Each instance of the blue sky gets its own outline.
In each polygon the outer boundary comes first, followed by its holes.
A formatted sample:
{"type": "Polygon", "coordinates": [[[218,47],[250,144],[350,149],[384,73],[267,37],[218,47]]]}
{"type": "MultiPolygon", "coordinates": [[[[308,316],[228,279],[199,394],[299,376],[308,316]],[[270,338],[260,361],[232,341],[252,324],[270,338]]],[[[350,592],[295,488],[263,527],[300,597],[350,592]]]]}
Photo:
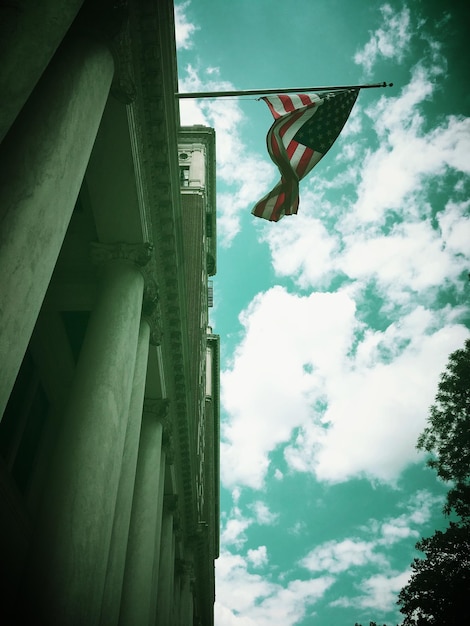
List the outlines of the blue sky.
{"type": "Polygon", "coordinates": [[[388,81],[394,88],[362,91],[339,140],[300,186],[300,212],[273,224],[251,216],[252,207],[278,180],[277,171],[265,151],[265,137],[272,120],[266,105],[253,98],[181,101],[181,123],[215,126],[217,137],[218,268],[211,324],[221,337],[222,367],[221,481],[221,555],[216,564],[216,626],[354,626],[355,621],[399,623],[396,595],[407,581],[416,541],[446,524],[441,512],[444,489],[414,448],[450,352],[462,346],[470,327],[468,278],[470,242],[470,99],[466,85],[465,3],[323,0],[192,0],[176,6],[180,91],[297,87],[388,81]]]}

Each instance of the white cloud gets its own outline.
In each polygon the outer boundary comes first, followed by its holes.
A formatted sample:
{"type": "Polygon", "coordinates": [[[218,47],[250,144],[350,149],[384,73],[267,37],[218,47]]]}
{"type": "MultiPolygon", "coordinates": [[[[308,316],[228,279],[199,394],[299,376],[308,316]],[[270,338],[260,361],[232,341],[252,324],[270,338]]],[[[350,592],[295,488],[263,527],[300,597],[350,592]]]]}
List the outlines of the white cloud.
{"type": "Polygon", "coordinates": [[[234,506],[231,511],[227,519],[223,520],[223,527],[221,535],[221,544],[224,546],[233,546],[236,548],[240,548],[247,542],[247,537],[245,531],[253,524],[254,520],[253,518],[244,516],[238,506],[234,506]]]}
{"type": "Polygon", "coordinates": [[[307,526],[305,522],[297,521],[294,525],[294,526],[288,529],[289,533],[295,536],[299,536],[306,530],[307,526]]]}
{"type": "MultiPolygon", "coordinates": [[[[305,181],[301,196],[300,214],[283,222],[282,228],[260,228],[260,239],[267,242],[271,251],[273,268],[278,276],[290,276],[303,288],[327,286],[333,277],[346,277],[357,282],[356,293],[373,282],[387,301],[400,305],[408,303],[417,296],[425,302],[435,298],[435,291],[451,284],[459,291],[464,287],[461,278],[470,260],[470,250],[467,243],[470,230],[468,195],[464,195],[468,185],[470,142],[470,118],[451,116],[444,118],[434,127],[427,126],[421,108],[425,100],[432,98],[434,90],[433,70],[421,64],[414,68],[411,80],[396,97],[383,97],[365,111],[380,141],[377,149],[367,148],[359,140],[352,151],[342,148],[341,139],[338,157],[343,174],[335,175],[328,182],[321,172],[305,181]],[[450,173],[459,179],[449,189],[448,199],[436,196],[432,190],[448,184],[450,173]]],[[[331,176],[329,169],[324,176],[331,176]]]]}
{"type": "Polygon", "coordinates": [[[262,525],[273,525],[277,520],[280,514],[271,512],[266,504],[260,501],[256,501],[249,506],[253,510],[257,524],[262,525]]]}
{"type": "Polygon", "coordinates": [[[349,539],[341,541],[330,541],[319,546],[313,550],[302,560],[300,564],[311,572],[327,572],[331,574],[337,574],[349,570],[353,567],[359,567],[367,564],[386,565],[387,562],[384,556],[374,551],[375,546],[374,542],[349,539]]]}
{"type": "Polygon", "coordinates": [[[308,607],[314,607],[315,603],[321,598],[334,581],[333,577],[327,576],[303,580],[293,580],[284,587],[261,576],[248,571],[247,561],[238,555],[234,555],[228,552],[223,552],[217,561],[217,597],[215,605],[215,620],[218,626],[293,626],[303,618],[308,607]]]}
{"type": "Polygon", "coordinates": [[[302,426],[296,441],[285,450],[286,459],[294,469],[313,472],[319,480],[335,482],[344,481],[357,475],[393,483],[408,464],[416,462],[418,457],[415,448],[417,438],[424,427],[429,405],[433,402],[439,376],[451,351],[461,346],[468,332],[465,328],[451,323],[436,331],[439,315],[419,307],[396,324],[392,324],[383,332],[367,332],[363,341],[358,344],[355,357],[348,361],[345,354],[343,358],[344,368],[335,376],[325,373],[328,406],[320,420],[314,418],[306,425],[302,426]]]}
{"type": "Polygon", "coordinates": [[[361,594],[355,596],[341,597],[330,603],[333,606],[369,608],[384,612],[393,610],[399,592],[407,582],[410,575],[409,571],[398,573],[391,568],[390,561],[393,545],[409,539],[416,540],[421,534],[421,528],[442,504],[442,499],[433,495],[429,491],[422,490],[412,495],[403,506],[407,511],[396,517],[390,517],[380,521],[371,518],[367,524],[358,529],[358,536],[334,541],[327,541],[315,547],[298,563],[311,572],[326,575],[337,575],[347,571],[359,582],[355,585],[361,594]],[[379,573],[371,573],[375,570],[379,569],[379,573]]]}
{"type": "Polygon", "coordinates": [[[354,58],[355,63],[362,66],[368,75],[372,68],[380,57],[394,60],[401,62],[406,51],[411,38],[412,33],[410,27],[410,11],[406,6],[400,12],[395,12],[389,4],[385,4],[381,8],[382,17],[385,25],[372,33],[369,40],[362,49],[357,52],[354,58]]]}
{"type": "Polygon", "coordinates": [[[266,546],[260,546],[256,549],[249,549],[247,553],[247,559],[254,567],[258,568],[268,564],[267,550],[266,546]]]}
{"type": "Polygon", "coordinates": [[[407,570],[401,573],[379,574],[374,575],[362,581],[359,586],[362,595],[355,597],[342,597],[331,603],[331,606],[353,607],[357,608],[370,609],[385,612],[396,610],[396,605],[398,593],[407,583],[411,574],[411,570],[407,570]]]}
{"type": "Polygon", "coordinates": [[[309,395],[322,393],[324,371],[336,368],[349,343],[354,325],[354,303],[343,294],[313,294],[306,298],[287,293],[284,289],[276,287],[257,296],[246,311],[241,314],[241,321],[245,328],[245,337],[236,351],[233,367],[221,373],[222,402],[231,419],[223,425],[223,434],[221,448],[223,484],[244,484],[257,488],[261,488],[269,463],[268,454],[280,444],[289,440],[293,428],[307,421],[310,412],[309,395]],[[304,371],[304,366],[312,361],[313,357],[321,375],[313,378],[304,371]]]}
{"type": "MultiPolygon", "coordinates": [[[[294,218],[289,218],[283,221],[282,229],[276,227],[262,230],[260,239],[267,241],[271,250],[273,267],[278,276],[298,276],[298,284],[302,287],[323,284],[328,277],[335,271],[336,263],[333,258],[338,251],[339,245],[338,237],[329,233],[320,218],[311,216],[311,211],[303,211],[294,218]]],[[[311,194],[305,193],[302,197],[303,208],[310,206],[320,207],[323,211],[328,209],[327,203],[320,194],[316,198],[311,194]]]]}
{"type": "Polygon", "coordinates": [[[444,497],[436,496],[425,490],[421,490],[414,494],[407,503],[404,503],[403,508],[407,511],[399,516],[386,519],[380,523],[375,520],[371,520],[363,529],[367,533],[375,535],[374,541],[376,546],[392,546],[398,542],[407,539],[411,537],[417,540],[421,534],[420,528],[429,521],[434,513],[442,508],[444,497]]]}
{"type": "Polygon", "coordinates": [[[377,574],[362,582],[361,587],[365,594],[359,600],[359,605],[363,608],[370,608],[385,611],[391,611],[395,607],[398,593],[408,582],[411,572],[408,570],[405,572],[393,575],[377,574]]]}
{"type": "Polygon", "coordinates": [[[422,197],[422,186],[428,183],[432,177],[443,177],[450,168],[468,174],[470,170],[468,155],[470,148],[470,118],[448,117],[437,127],[425,130],[424,118],[420,111],[420,105],[431,96],[435,88],[429,72],[421,66],[416,66],[410,84],[404,88],[399,96],[393,98],[383,96],[366,111],[374,125],[380,144],[377,150],[366,153],[360,165],[361,177],[352,214],[353,219],[364,223],[373,222],[382,223],[387,212],[395,211],[409,218],[416,218],[415,206],[418,199],[413,195],[419,193],[422,197]]]}
{"type": "Polygon", "coordinates": [[[221,544],[224,548],[232,546],[239,549],[247,542],[247,536],[246,532],[248,528],[255,524],[261,526],[272,525],[276,524],[279,517],[279,513],[273,513],[265,503],[259,500],[250,503],[247,507],[248,513],[243,513],[239,503],[241,492],[240,488],[235,488],[232,492],[233,506],[229,513],[223,513],[221,521],[222,530],[221,535],[221,544]]]}
{"type": "Polygon", "coordinates": [[[190,4],[190,0],[179,4],[176,4],[174,8],[175,18],[175,29],[176,45],[178,49],[190,49],[193,45],[192,37],[195,31],[198,30],[198,26],[188,21],[186,14],[186,10],[190,4]]]}
{"type": "Polygon", "coordinates": [[[262,487],[269,465],[269,455],[274,449],[284,447],[286,459],[292,470],[314,473],[319,480],[334,482],[347,480],[356,475],[393,483],[405,467],[419,459],[415,447],[417,437],[424,427],[428,409],[434,398],[439,374],[443,370],[449,353],[462,345],[468,331],[454,320],[459,310],[433,311],[420,306],[380,331],[367,328],[359,319],[354,301],[346,290],[330,293],[313,293],[308,296],[294,295],[279,286],[257,296],[240,318],[244,328],[244,336],[235,353],[232,365],[221,374],[222,401],[228,417],[222,428],[221,462],[222,480],[226,486],[245,485],[258,489],[262,487]]]}

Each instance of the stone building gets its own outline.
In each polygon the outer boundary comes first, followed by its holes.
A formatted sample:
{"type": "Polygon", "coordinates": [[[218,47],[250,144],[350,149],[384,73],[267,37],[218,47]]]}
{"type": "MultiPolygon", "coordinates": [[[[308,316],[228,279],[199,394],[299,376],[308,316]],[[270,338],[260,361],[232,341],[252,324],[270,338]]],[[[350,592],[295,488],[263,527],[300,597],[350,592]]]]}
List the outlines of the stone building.
{"type": "Polygon", "coordinates": [[[219,339],[209,327],[208,309],[212,301],[211,277],[216,272],[215,139],[212,128],[179,126],[173,4],[172,0],[44,0],[37,2],[20,1],[0,4],[0,276],[0,563],[1,623],[64,626],[213,625],[214,566],[219,544],[219,339]]]}

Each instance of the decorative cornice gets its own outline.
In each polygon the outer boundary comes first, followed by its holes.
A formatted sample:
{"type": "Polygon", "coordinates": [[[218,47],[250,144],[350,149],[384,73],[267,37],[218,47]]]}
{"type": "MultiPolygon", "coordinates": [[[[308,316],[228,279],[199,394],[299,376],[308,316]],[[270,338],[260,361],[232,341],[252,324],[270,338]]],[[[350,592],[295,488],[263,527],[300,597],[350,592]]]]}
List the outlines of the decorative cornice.
{"type": "Polygon", "coordinates": [[[130,3],[130,25],[133,48],[134,74],[138,95],[131,107],[143,183],[142,187],[145,210],[150,217],[151,233],[157,256],[156,267],[162,317],[162,350],[167,368],[167,392],[172,401],[172,415],[174,426],[174,445],[178,477],[181,487],[182,526],[184,535],[193,533],[197,518],[195,485],[193,477],[194,455],[190,420],[191,408],[190,389],[187,378],[187,345],[185,280],[182,258],[181,206],[177,152],[179,119],[174,93],[177,89],[176,56],[172,31],[174,16],[171,1],[140,0],[130,3]]]}

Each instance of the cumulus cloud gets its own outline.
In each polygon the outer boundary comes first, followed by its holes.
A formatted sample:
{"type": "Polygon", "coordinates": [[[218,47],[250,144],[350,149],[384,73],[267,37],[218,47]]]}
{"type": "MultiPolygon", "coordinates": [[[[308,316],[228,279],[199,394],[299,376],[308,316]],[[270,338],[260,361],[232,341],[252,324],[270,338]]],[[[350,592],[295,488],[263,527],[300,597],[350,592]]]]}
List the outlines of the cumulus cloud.
{"type": "Polygon", "coordinates": [[[190,0],[179,4],[176,4],[174,8],[175,22],[175,36],[177,49],[188,49],[193,46],[193,42],[192,38],[196,30],[198,30],[198,26],[188,21],[186,11],[190,4],[190,0]]]}
{"type": "Polygon", "coordinates": [[[397,12],[387,3],[380,8],[384,25],[370,34],[370,38],[363,48],[357,52],[354,58],[355,63],[362,66],[366,73],[370,74],[372,68],[379,58],[383,58],[392,59],[401,62],[410,42],[412,34],[410,26],[410,10],[405,6],[401,11],[397,12]]]}
{"type": "Polygon", "coordinates": [[[228,516],[224,516],[222,523],[221,544],[224,546],[233,546],[236,548],[240,548],[247,542],[247,537],[245,531],[255,522],[254,518],[243,515],[241,509],[235,504],[228,516]]]}
{"type": "Polygon", "coordinates": [[[292,626],[297,623],[305,616],[307,608],[314,607],[315,603],[320,600],[334,581],[333,577],[325,576],[303,580],[293,580],[285,586],[278,584],[249,571],[247,559],[224,551],[218,559],[217,568],[217,597],[215,605],[215,620],[218,626],[292,626]]]}
{"type": "Polygon", "coordinates": [[[249,549],[247,553],[247,559],[254,567],[258,568],[263,566],[268,563],[267,550],[266,546],[260,546],[256,549],[249,549]]]}
{"type": "Polygon", "coordinates": [[[336,574],[356,568],[362,568],[368,565],[380,567],[382,571],[390,569],[389,559],[390,555],[389,549],[396,544],[409,538],[418,538],[421,533],[421,527],[429,520],[436,509],[441,507],[443,499],[425,490],[417,491],[403,506],[405,512],[398,516],[386,518],[380,521],[372,519],[358,529],[356,536],[338,540],[325,542],[315,547],[300,561],[300,565],[312,572],[319,572],[331,574],[336,574]]]}
{"type": "Polygon", "coordinates": [[[371,609],[384,612],[393,610],[396,606],[397,596],[399,592],[407,583],[411,574],[411,570],[407,570],[399,573],[394,572],[389,574],[376,574],[363,580],[358,586],[361,595],[356,596],[339,598],[331,603],[331,606],[352,607],[366,609],[371,609]]]}
{"type": "Polygon", "coordinates": [[[233,366],[221,373],[223,404],[231,419],[224,424],[221,447],[222,479],[225,485],[242,484],[257,488],[261,487],[269,464],[268,453],[291,438],[292,429],[307,421],[310,411],[309,394],[322,394],[324,369],[334,369],[347,348],[355,322],[353,302],[342,294],[313,294],[307,298],[288,293],[285,289],[277,287],[257,296],[246,311],[241,314],[241,321],[245,329],[245,337],[236,351],[233,366]],[[303,367],[313,360],[320,369],[320,376],[310,377],[303,367]],[[288,326],[290,332],[283,330],[288,326]]]}
{"type": "Polygon", "coordinates": [[[418,218],[415,207],[420,208],[419,199],[415,197],[424,184],[429,183],[432,177],[443,176],[451,169],[468,175],[470,168],[467,156],[470,148],[470,119],[449,115],[439,126],[425,130],[425,121],[420,108],[423,102],[431,96],[435,88],[431,75],[423,66],[416,66],[410,82],[397,97],[383,97],[366,111],[380,140],[378,150],[370,150],[365,154],[361,164],[361,177],[357,191],[357,199],[352,209],[352,218],[364,223],[377,222],[382,223],[388,211],[395,211],[408,218],[418,218]]]}
{"type": "MultiPolygon", "coordinates": [[[[449,282],[458,287],[460,278],[468,265],[470,254],[466,243],[469,230],[468,203],[465,180],[470,170],[468,155],[470,151],[470,119],[450,116],[434,128],[426,128],[419,106],[433,94],[434,87],[429,73],[422,67],[417,67],[410,82],[396,98],[383,97],[367,112],[379,138],[379,146],[354,155],[346,168],[348,177],[358,181],[353,187],[340,177],[334,176],[334,190],[318,175],[311,179],[302,193],[301,213],[288,221],[282,230],[269,228],[260,229],[260,239],[268,243],[271,252],[273,268],[278,276],[292,276],[302,288],[321,287],[335,276],[343,276],[366,283],[375,281],[389,300],[401,300],[408,292],[421,293],[449,282]],[[431,195],[431,188],[439,180],[443,185],[449,172],[461,178],[445,204],[431,195]]],[[[341,151],[342,159],[347,158],[347,152],[341,151]]]]}
{"type": "Polygon", "coordinates": [[[339,542],[333,541],[328,542],[317,547],[308,554],[301,562],[302,566],[313,572],[318,572],[326,571],[333,574],[337,574],[355,567],[359,567],[368,564],[383,565],[387,563],[384,556],[374,551],[375,546],[374,542],[348,539],[339,542]]]}
{"type": "Polygon", "coordinates": [[[280,514],[271,512],[268,506],[264,502],[256,501],[249,505],[254,514],[257,524],[262,525],[273,525],[277,520],[280,514]]]}
{"type": "Polygon", "coordinates": [[[223,483],[227,486],[239,484],[261,489],[267,472],[270,452],[282,448],[291,470],[314,473],[319,480],[337,482],[360,476],[393,482],[407,465],[417,461],[416,438],[423,428],[429,406],[433,401],[438,378],[450,352],[462,345],[468,331],[454,319],[457,312],[448,309],[437,311],[419,307],[382,330],[368,329],[360,319],[353,299],[345,289],[332,293],[312,293],[306,296],[290,293],[285,288],[275,287],[257,296],[240,318],[244,328],[244,337],[237,349],[231,366],[222,373],[222,401],[229,418],[223,426],[221,455],[223,483]]]}
{"type": "Polygon", "coordinates": [[[354,476],[364,476],[370,479],[394,483],[400,474],[409,464],[417,461],[416,444],[417,437],[424,427],[428,409],[433,400],[439,376],[451,351],[461,346],[468,332],[463,326],[450,323],[439,329],[439,314],[419,307],[397,323],[393,323],[384,331],[366,332],[363,340],[358,343],[354,357],[343,356],[343,366],[336,376],[325,372],[327,407],[319,419],[314,417],[306,424],[301,426],[296,441],[285,449],[286,460],[296,471],[308,471],[314,473],[318,479],[331,482],[345,481],[354,476]]]}

